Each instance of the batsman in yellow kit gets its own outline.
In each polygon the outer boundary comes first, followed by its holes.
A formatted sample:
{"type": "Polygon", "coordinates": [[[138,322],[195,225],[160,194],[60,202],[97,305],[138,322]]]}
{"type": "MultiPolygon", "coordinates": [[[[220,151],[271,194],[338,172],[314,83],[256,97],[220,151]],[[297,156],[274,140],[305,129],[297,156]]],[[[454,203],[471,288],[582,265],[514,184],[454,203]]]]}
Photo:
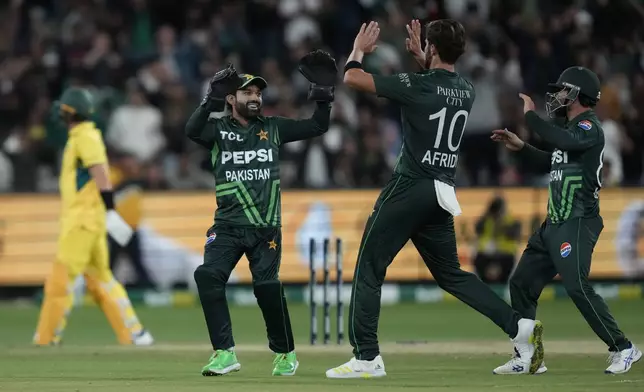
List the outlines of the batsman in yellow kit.
{"type": "Polygon", "coordinates": [[[55,103],[68,129],[68,138],[64,151],[59,182],[62,208],[57,254],[50,274],[45,283],[45,294],[34,339],[36,345],[55,345],[61,342],[67,319],[73,305],[73,283],[80,274],[84,275],[87,289],[105,314],[115,333],[120,344],[151,345],[154,339],[142,326],[123,287],[114,277],[110,269],[107,239],[108,234],[121,245],[127,244],[132,235],[132,230],[114,209],[114,200],[105,147],[101,133],[90,119],[94,110],[91,95],[86,89],[70,88],[64,92],[59,102],[55,103]]]}

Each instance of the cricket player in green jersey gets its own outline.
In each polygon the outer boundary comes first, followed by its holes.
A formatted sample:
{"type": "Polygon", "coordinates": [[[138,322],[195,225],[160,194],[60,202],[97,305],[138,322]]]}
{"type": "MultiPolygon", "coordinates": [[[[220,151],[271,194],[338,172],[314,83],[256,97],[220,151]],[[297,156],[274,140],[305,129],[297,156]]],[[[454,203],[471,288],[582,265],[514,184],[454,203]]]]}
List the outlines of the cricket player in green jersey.
{"type": "Polygon", "coordinates": [[[241,257],[245,254],[249,261],[254,293],[265,320],[270,349],[275,353],[273,375],[290,376],[295,374],[298,366],[288,309],[279,275],[281,256],[281,220],[279,152],[281,144],[322,135],[328,130],[337,69],[334,59],[324,52],[314,51],[300,61],[300,71],[312,82],[308,98],[317,102],[317,108],[310,119],[297,120],[280,117],[266,117],[262,115],[262,92],[267,86],[267,82],[259,76],[239,75],[232,65],[216,74],[211,81],[209,91],[186,125],[187,137],[210,150],[216,185],[217,208],[214,219],[214,225],[207,230],[204,251],[204,263],[195,270],[194,275],[214,353],[202,371],[205,376],[221,375],[240,370],[241,366],[237,359],[226,295],[226,283],[241,257]],[[226,106],[229,114],[221,113],[226,106]]]}
{"type": "Polygon", "coordinates": [[[454,64],[464,52],[465,34],[463,26],[455,20],[437,20],[427,24],[425,52],[421,51],[419,22],[414,21],[408,30],[413,46],[411,50],[426,70],[416,73],[402,73],[390,76],[373,75],[363,71],[361,64],[364,54],[374,51],[379,31],[377,23],[364,24],[354,42],[354,48],[345,67],[344,83],[355,89],[387,98],[401,106],[403,146],[391,179],[382,191],[366,224],[355,268],[348,320],[349,336],[354,355],[350,361],[326,372],[327,378],[358,378],[381,377],[386,375],[384,363],[380,354],[377,336],[381,291],[388,266],[410,238],[440,287],[490,319],[508,334],[521,354],[520,372],[536,374],[542,362],[541,323],[532,319],[523,318],[475,275],[462,270],[458,259],[453,217],[461,213],[454,189],[454,178],[462,135],[475,98],[473,85],[454,71],[454,64]]]}
{"type": "MultiPolygon", "coordinates": [[[[610,365],[604,372],[611,374],[621,374],[629,371],[633,363],[641,359],[642,353],[624,336],[603,299],[595,292],[588,279],[593,251],[603,227],[603,221],[599,209],[599,193],[602,186],[602,170],[605,141],[601,124],[593,109],[600,98],[600,83],[596,74],[586,68],[576,66],[565,69],[556,83],[550,85],[551,90],[546,97],[546,111],[550,119],[542,119],[535,111],[535,106],[530,97],[520,94],[524,102],[525,119],[527,127],[555,149],[551,152],[542,151],[524,142],[515,134],[507,130],[494,130],[491,139],[503,144],[545,171],[550,170],[549,197],[546,219],[541,226],[531,237],[510,281],[511,304],[524,318],[535,319],[538,299],[544,287],[558,274],[568,294],[598,337],[610,348],[610,365]]],[[[515,356],[507,363],[493,370],[497,374],[513,374],[519,356],[515,356]]]]}

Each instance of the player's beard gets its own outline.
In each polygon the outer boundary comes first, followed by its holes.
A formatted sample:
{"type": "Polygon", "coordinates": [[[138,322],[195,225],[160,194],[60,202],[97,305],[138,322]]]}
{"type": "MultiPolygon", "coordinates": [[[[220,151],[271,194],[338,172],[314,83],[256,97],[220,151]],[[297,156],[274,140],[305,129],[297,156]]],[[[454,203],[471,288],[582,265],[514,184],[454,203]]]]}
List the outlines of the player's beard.
{"type": "Polygon", "coordinates": [[[247,102],[236,102],[235,107],[238,114],[244,118],[248,119],[256,117],[261,115],[262,106],[261,102],[257,101],[249,101],[247,102]],[[253,107],[254,104],[257,107],[253,107]]]}

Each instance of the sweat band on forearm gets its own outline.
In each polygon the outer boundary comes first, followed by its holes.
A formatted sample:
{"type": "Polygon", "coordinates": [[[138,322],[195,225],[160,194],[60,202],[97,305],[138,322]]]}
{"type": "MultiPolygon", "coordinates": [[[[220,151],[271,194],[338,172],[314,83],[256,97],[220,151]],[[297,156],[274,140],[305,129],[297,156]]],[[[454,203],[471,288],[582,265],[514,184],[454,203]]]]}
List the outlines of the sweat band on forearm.
{"type": "Polygon", "coordinates": [[[100,193],[104,203],[106,210],[110,210],[114,209],[114,206],[113,191],[101,191],[100,193]]]}
{"type": "Polygon", "coordinates": [[[352,61],[347,62],[347,63],[344,68],[344,69],[345,74],[348,70],[356,68],[362,69],[362,65],[360,62],[352,60],[352,61]]]}

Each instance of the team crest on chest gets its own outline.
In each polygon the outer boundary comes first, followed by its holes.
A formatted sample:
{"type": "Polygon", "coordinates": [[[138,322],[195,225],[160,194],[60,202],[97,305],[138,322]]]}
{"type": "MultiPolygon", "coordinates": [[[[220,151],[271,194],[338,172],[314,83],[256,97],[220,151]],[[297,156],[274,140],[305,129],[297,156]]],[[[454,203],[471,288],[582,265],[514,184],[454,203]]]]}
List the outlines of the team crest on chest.
{"type": "Polygon", "coordinates": [[[560,247],[560,254],[562,258],[565,258],[569,256],[571,252],[572,248],[571,244],[567,242],[563,242],[560,247]]]}
{"type": "Polygon", "coordinates": [[[206,241],[206,245],[207,245],[211,243],[216,239],[216,233],[212,233],[207,237],[206,241]]]}
{"type": "Polygon", "coordinates": [[[259,136],[260,140],[268,140],[268,132],[267,132],[262,129],[255,135],[259,136]]]}

